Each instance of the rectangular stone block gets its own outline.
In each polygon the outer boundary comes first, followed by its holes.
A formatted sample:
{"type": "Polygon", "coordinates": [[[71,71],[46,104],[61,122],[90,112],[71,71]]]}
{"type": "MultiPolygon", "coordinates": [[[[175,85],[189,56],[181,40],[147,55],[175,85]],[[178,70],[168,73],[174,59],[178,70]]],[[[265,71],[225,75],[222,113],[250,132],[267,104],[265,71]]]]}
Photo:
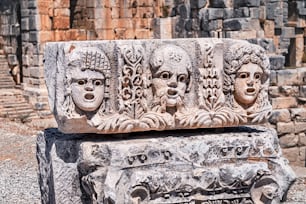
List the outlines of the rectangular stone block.
{"type": "Polygon", "coordinates": [[[69,40],[71,39],[67,37],[67,31],[65,30],[55,30],[54,33],[54,37],[55,41],[64,41],[69,40]]]}
{"type": "MultiPolygon", "coordinates": [[[[53,1],[54,3],[53,4],[54,8],[69,8],[70,6],[70,0],[55,0],[53,1]]],[[[90,2],[88,1],[90,0],[86,1],[86,2],[90,2]]]]}
{"type": "Polygon", "coordinates": [[[295,133],[301,133],[306,131],[306,122],[295,122],[294,126],[295,124],[295,133]]]}
{"type": "Polygon", "coordinates": [[[238,8],[235,8],[234,11],[234,18],[241,18],[250,17],[250,11],[248,7],[242,7],[238,8]]]}
{"type": "Polygon", "coordinates": [[[23,76],[25,77],[29,77],[30,75],[30,68],[28,67],[24,67],[23,70],[23,76]]]}
{"type": "Polygon", "coordinates": [[[22,18],[21,21],[21,27],[23,31],[28,31],[30,29],[29,24],[29,18],[22,18]]]}
{"type": "Polygon", "coordinates": [[[223,24],[223,20],[219,19],[217,20],[213,20],[209,22],[208,26],[208,30],[211,31],[222,30],[223,24]]]}
{"type": "Polygon", "coordinates": [[[302,67],[304,68],[297,68],[298,76],[298,78],[301,83],[301,84],[306,85],[306,67],[302,67]]]}
{"type": "Polygon", "coordinates": [[[280,93],[284,96],[288,96],[295,97],[299,96],[299,86],[281,86],[279,87],[280,93]]]}
{"type": "Polygon", "coordinates": [[[53,10],[54,14],[54,17],[65,16],[70,16],[70,12],[69,8],[58,8],[53,10]]]}
{"type": "Polygon", "coordinates": [[[283,27],[282,30],[282,34],[281,36],[285,38],[295,38],[295,28],[293,27],[283,27]]]}
{"type": "Polygon", "coordinates": [[[223,9],[217,8],[210,8],[208,11],[208,18],[209,20],[222,19],[224,14],[224,13],[223,9]]]}
{"type": "Polygon", "coordinates": [[[276,98],[281,96],[279,89],[279,87],[277,86],[269,86],[269,96],[273,98],[276,98]]]}
{"type": "Polygon", "coordinates": [[[58,17],[54,17],[53,20],[53,29],[69,29],[70,27],[70,17],[68,16],[62,16],[58,17]]]}
{"type": "Polygon", "coordinates": [[[287,85],[300,85],[301,83],[301,81],[299,79],[299,75],[297,71],[297,69],[287,69],[285,70],[281,70],[277,71],[277,76],[278,86],[287,85]]]}
{"type": "Polygon", "coordinates": [[[291,163],[295,162],[299,160],[299,148],[297,147],[291,147],[293,148],[289,148],[283,149],[284,158],[285,156],[289,161],[291,163]]]}
{"type": "Polygon", "coordinates": [[[265,36],[268,38],[273,38],[274,34],[274,32],[275,26],[274,21],[270,20],[265,20],[264,23],[264,28],[265,36]]]}
{"type": "Polygon", "coordinates": [[[259,7],[260,5],[260,0],[234,0],[234,7],[238,8],[239,7],[259,7]]]}
{"type": "Polygon", "coordinates": [[[279,2],[268,2],[266,5],[266,16],[267,20],[274,20],[275,18],[275,9],[279,7],[279,5],[280,7],[279,2]]]}
{"type": "Polygon", "coordinates": [[[276,86],[277,84],[277,75],[276,71],[272,70],[271,69],[270,76],[270,86],[276,86]]]}
{"type": "MultiPolygon", "coordinates": [[[[305,146],[306,148],[306,134],[304,133],[300,133],[298,134],[299,138],[299,146],[305,146]]],[[[305,159],[304,161],[306,161],[305,159]]]]}
{"type": "Polygon", "coordinates": [[[35,78],[39,78],[43,77],[43,73],[40,71],[38,67],[31,67],[29,68],[30,72],[30,77],[35,78]]]}
{"type": "MultiPolygon", "coordinates": [[[[217,134],[212,131],[196,131],[133,133],[129,135],[129,140],[124,140],[117,138],[102,138],[93,134],[64,135],[55,129],[49,129],[39,135],[37,141],[37,155],[39,167],[39,180],[41,192],[42,203],[50,203],[61,204],[67,203],[82,204],[85,199],[87,203],[113,203],[126,204],[145,203],[150,204],[173,203],[262,203],[259,198],[264,198],[266,203],[278,203],[285,198],[286,192],[296,177],[282,155],[276,132],[272,129],[261,128],[253,126],[227,129],[217,134]],[[265,189],[274,196],[265,196],[265,189]]],[[[299,159],[299,150],[295,151],[284,151],[291,160],[299,159]]]]}
{"type": "Polygon", "coordinates": [[[260,8],[256,7],[252,8],[250,8],[250,17],[255,19],[259,19],[260,17],[260,8]]]}
{"type": "Polygon", "coordinates": [[[27,55],[23,55],[22,57],[22,61],[23,65],[28,66],[30,65],[31,61],[30,57],[27,55]]]}
{"type": "Polygon", "coordinates": [[[210,6],[214,8],[226,8],[233,7],[233,2],[230,0],[231,1],[227,0],[215,0],[210,2],[210,6]]]}
{"type": "Polygon", "coordinates": [[[28,17],[30,14],[30,10],[26,8],[27,9],[23,8],[21,10],[21,16],[26,17],[28,17]]]}
{"type": "Polygon", "coordinates": [[[300,99],[304,100],[303,99],[305,100],[306,96],[306,86],[304,85],[299,87],[300,88],[299,91],[299,95],[300,99]]]}
{"type": "Polygon", "coordinates": [[[223,18],[225,19],[229,19],[234,17],[234,9],[232,8],[224,8],[224,14],[223,18]]]}
{"type": "Polygon", "coordinates": [[[255,30],[253,31],[259,30],[260,26],[259,24],[259,20],[258,19],[244,18],[236,18],[232,19],[227,19],[223,21],[223,29],[226,31],[250,31],[255,30]]]}
{"type": "Polygon", "coordinates": [[[273,110],[272,114],[269,119],[269,123],[270,122],[273,124],[275,124],[279,122],[289,122],[291,121],[291,117],[290,113],[288,109],[275,109],[277,110],[273,110]]]}
{"type": "Polygon", "coordinates": [[[18,62],[16,54],[9,54],[7,58],[8,62],[8,64],[13,66],[18,64],[18,62]]]}
{"type": "Polygon", "coordinates": [[[69,39],[72,40],[86,40],[87,38],[86,34],[86,30],[84,29],[69,29],[69,30],[65,32],[67,32],[67,36],[69,36],[69,39]]]}
{"type": "Polygon", "coordinates": [[[207,3],[207,1],[205,0],[190,0],[190,7],[193,9],[203,8],[207,3]]]}
{"type": "Polygon", "coordinates": [[[284,68],[285,61],[285,57],[281,55],[272,55],[274,56],[269,56],[270,66],[271,70],[280,70],[284,68]]]}
{"type": "Polygon", "coordinates": [[[44,15],[49,15],[50,10],[52,10],[53,2],[53,0],[40,0],[39,2],[38,0],[38,5],[37,5],[39,12],[39,14],[44,15]]]}
{"type": "Polygon", "coordinates": [[[42,29],[40,27],[40,19],[39,15],[31,15],[29,18],[29,30],[38,30],[42,29]]]}
{"type": "MultiPolygon", "coordinates": [[[[41,31],[37,33],[39,38],[33,39],[32,43],[33,42],[37,42],[38,41],[42,43],[47,42],[54,41],[54,32],[52,31],[41,31]]],[[[37,34],[33,33],[33,37],[37,34]]],[[[31,32],[30,35],[31,37],[31,32]]]]}
{"type": "Polygon", "coordinates": [[[265,21],[266,19],[266,6],[260,6],[259,9],[259,20],[261,21],[265,21]]]}
{"type": "MultiPolygon", "coordinates": [[[[106,133],[117,133],[139,131],[205,128],[232,126],[243,124],[254,124],[263,122],[269,114],[271,107],[268,101],[269,70],[268,57],[260,46],[243,41],[224,39],[165,39],[163,40],[138,40],[102,41],[48,43],[45,49],[45,70],[46,82],[49,91],[50,107],[57,119],[60,130],[67,133],[85,132],[106,133]],[[258,55],[257,65],[251,68],[247,57],[243,57],[242,53],[249,55],[258,55]],[[253,85],[247,85],[247,80],[251,80],[253,85]],[[242,61],[237,64],[232,63],[238,59],[242,61]],[[245,52],[237,52],[237,49],[246,50],[245,52]]],[[[151,33],[146,29],[138,29],[132,33],[134,37],[146,38],[151,33]]],[[[127,38],[129,30],[125,30],[127,38]]]]}
{"type": "Polygon", "coordinates": [[[229,31],[225,32],[225,36],[226,38],[241,39],[253,39],[257,37],[257,31],[253,30],[249,30],[251,31],[229,31]]]}
{"type": "Polygon", "coordinates": [[[299,139],[298,135],[297,135],[293,133],[289,133],[291,134],[287,134],[280,137],[280,146],[283,148],[288,148],[297,146],[299,139]]]}
{"type": "Polygon", "coordinates": [[[277,130],[278,134],[293,133],[295,132],[295,127],[293,122],[278,122],[277,125],[277,130]]]}
{"type": "Polygon", "coordinates": [[[40,15],[40,29],[44,31],[50,31],[52,28],[52,22],[49,15],[40,15]]]}
{"type": "Polygon", "coordinates": [[[290,110],[292,119],[298,122],[306,122],[306,109],[302,108],[291,108],[290,110]]]}
{"type": "Polygon", "coordinates": [[[295,97],[280,97],[276,98],[272,98],[271,101],[273,109],[277,109],[290,108],[296,108],[297,106],[297,101],[295,97]]]}

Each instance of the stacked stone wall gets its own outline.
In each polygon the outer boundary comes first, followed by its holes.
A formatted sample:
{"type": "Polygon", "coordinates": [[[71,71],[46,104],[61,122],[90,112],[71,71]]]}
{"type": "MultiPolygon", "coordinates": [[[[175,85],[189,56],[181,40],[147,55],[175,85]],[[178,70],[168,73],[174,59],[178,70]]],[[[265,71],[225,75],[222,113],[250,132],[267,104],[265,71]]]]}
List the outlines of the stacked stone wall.
{"type": "Polygon", "coordinates": [[[277,130],[280,140],[280,144],[283,149],[285,155],[289,160],[291,164],[299,166],[305,166],[306,158],[305,159],[306,147],[306,73],[306,67],[303,68],[291,69],[273,70],[271,75],[270,82],[269,94],[273,108],[273,113],[270,118],[270,122],[277,130]]]}
{"type": "Polygon", "coordinates": [[[19,12],[18,14],[19,4],[16,0],[10,1],[4,0],[0,2],[0,49],[1,55],[5,55],[7,59],[11,74],[17,84],[20,84],[20,75],[19,77],[20,69],[20,59],[18,59],[19,50],[18,46],[20,42],[20,23],[18,18],[19,12]]]}
{"type": "Polygon", "coordinates": [[[43,64],[43,54],[45,43],[52,41],[87,40],[140,39],[163,38],[187,38],[208,37],[246,39],[265,48],[270,56],[271,68],[271,80],[270,97],[275,111],[270,121],[277,129],[285,153],[293,164],[305,166],[305,113],[306,83],[304,79],[306,62],[305,45],[306,29],[306,4],[304,0],[206,0],[172,1],[160,0],[154,1],[146,0],[136,1],[118,0],[114,1],[110,0],[27,0],[25,1],[7,1],[9,4],[1,4],[1,8],[8,8],[3,5],[13,5],[7,9],[2,9],[0,14],[2,43],[8,56],[8,60],[11,65],[22,64],[21,69],[22,75],[21,79],[24,91],[33,105],[40,111],[42,118],[50,113],[47,100],[47,94],[44,81],[43,64]],[[17,36],[21,33],[22,48],[18,48],[17,36]],[[17,48],[22,51],[22,59],[18,59],[17,48]],[[20,8],[20,20],[17,13],[20,8]],[[18,29],[18,21],[22,22],[18,29]]]}

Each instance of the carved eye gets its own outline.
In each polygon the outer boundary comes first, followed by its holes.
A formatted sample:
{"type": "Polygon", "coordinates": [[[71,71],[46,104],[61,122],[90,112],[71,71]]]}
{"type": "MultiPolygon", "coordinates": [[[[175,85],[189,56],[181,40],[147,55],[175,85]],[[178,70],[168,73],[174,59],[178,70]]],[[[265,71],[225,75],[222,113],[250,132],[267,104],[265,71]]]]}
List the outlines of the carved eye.
{"type": "Polygon", "coordinates": [[[248,73],[239,73],[238,77],[244,79],[248,77],[248,73]]]}
{"type": "Polygon", "coordinates": [[[77,84],[78,82],[78,85],[83,85],[87,83],[86,80],[78,80],[77,84]]]}
{"type": "Polygon", "coordinates": [[[186,82],[187,80],[187,76],[185,75],[179,75],[178,77],[178,81],[181,82],[186,82]]]}
{"type": "Polygon", "coordinates": [[[94,85],[99,86],[103,84],[103,81],[98,79],[99,80],[95,80],[94,83],[94,85]]]}
{"type": "Polygon", "coordinates": [[[261,74],[260,73],[256,73],[254,77],[256,79],[261,79],[261,74]]]}
{"type": "Polygon", "coordinates": [[[169,79],[170,77],[170,73],[168,72],[163,72],[160,74],[160,78],[165,79],[169,79]]]}

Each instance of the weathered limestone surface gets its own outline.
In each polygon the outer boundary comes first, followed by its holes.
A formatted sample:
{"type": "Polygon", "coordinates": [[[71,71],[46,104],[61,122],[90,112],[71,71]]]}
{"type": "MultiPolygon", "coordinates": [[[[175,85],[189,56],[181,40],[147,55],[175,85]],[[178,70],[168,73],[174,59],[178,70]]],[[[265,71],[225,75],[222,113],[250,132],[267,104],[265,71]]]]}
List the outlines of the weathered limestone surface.
{"type": "Polygon", "coordinates": [[[59,128],[64,133],[120,133],[138,131],[206,128],[232,126],[244,124],[255,124],[264,121],[272,111],[267,92],[269,81],[269,59],[261,47],[244,41],[211,39],[144,40],[69,42],[47,44],[45,54],[45,69],[46,83],[48,87],[50,106],[58,122],[59,128]]]}
{"type": "Polygon", "coordinates": [[[40,171],[40,184],[42,195],[42,203],[159,203],[228,203],[243,204],[278,203],[285,198],[285,194],[294,179],[294,174],[283,157],[275,130],[253,126],[255,127],[226,128],[218,131],[207,129],[158,132],[148,132],[124,134],[114,136],[108,135],[104,137],[94,134],[64,134],[55,129],[49,129],[39,135],[37,143],[37,155],[40,171]]]}

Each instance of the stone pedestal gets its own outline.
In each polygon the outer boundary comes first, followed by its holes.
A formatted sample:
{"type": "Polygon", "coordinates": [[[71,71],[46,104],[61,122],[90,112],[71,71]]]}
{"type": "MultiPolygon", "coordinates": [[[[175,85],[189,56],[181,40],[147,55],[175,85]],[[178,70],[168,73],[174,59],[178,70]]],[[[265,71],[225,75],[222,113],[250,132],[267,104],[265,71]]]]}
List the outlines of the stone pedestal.
{"type": "Polygon", "coordinates": [[[37,143],[37,155],[40,173],[40,186],[42,194],[42,203],[114,203],[118,204],[151,203],[158,204],[165,203],[222,204],[278,203],[286,197],[286,192],[295,178],[294,174],[281,153],[275,130],[255,126],[257,127],[226,128],[217,130],[207,129],[155,132],[146,132],[115,135],[106,135],[102,137],[95,134],[64,134],[55,129],[49,129],[39,135],[37,143]]]}

